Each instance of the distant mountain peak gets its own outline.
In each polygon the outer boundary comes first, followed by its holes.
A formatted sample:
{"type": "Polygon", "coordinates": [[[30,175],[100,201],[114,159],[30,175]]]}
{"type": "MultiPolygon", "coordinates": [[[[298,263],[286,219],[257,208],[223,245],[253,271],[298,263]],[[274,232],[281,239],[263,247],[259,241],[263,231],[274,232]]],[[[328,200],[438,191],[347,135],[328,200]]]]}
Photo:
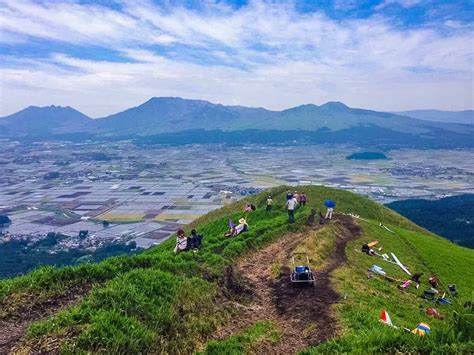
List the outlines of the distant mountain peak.
{"type": "Polygon", "coordinates": [[[338,110],[349,110],[350,108],[350,107],[339,101],[330,101],[326,103],[318,107],[325,109],[338,110]]]}
{"type": "Polygon", "coordinates": [[[174,103],[172,102],[181,103],[185,102],[188,103],[203,103],[210,104],[210,102],[203,100],[191,99],[187,99],[179,97],[164,96],[162,97],[153,97],[149,99],[149,100],[142,104],[143,105],[150,103],[174,103]]]}
{"type": "Polygon", "coordinates": [[[82,113],[69,106],[64,107],[62,106],[51,105],[46,107],[30,106],[18,112],[0,119],[0,122],[6,131],[13,132],[18,135],[43,135],[55,133],[72,133],[85,131],[89,128],[90,118],[82,113]]]}
{"type": "Polygon", "coordinates": [[[37,111],[46,112],[57,112],[61,111],[65,112],[69,111],[70,112],[76,112],[82,114],[77,110],[69,106],[52,105],[48,106],[37,106],[31,105],[20,111],[19,112],[37,111]]]}

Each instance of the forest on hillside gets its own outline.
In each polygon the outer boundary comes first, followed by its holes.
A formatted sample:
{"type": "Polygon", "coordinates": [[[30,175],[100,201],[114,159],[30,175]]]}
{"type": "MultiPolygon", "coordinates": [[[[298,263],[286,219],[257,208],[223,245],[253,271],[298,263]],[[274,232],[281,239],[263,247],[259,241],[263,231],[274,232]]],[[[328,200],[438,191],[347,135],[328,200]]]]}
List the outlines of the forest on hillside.
{"type": "Polygon", "coordinates": [[[464,194],[445,198],[435,201],[419,199],[412,199],[393,202],[387,205],[387,206],[421,226],[460,245],[474,249],[474,194],[464,194]]]}

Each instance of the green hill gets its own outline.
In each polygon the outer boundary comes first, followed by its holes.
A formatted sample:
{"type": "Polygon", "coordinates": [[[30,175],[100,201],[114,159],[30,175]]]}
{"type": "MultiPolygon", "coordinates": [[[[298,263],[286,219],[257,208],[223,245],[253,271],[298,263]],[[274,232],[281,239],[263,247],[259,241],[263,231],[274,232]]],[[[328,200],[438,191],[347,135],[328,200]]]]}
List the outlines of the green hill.
{"type": "Polygon", "coordinates": [[[350,155],[345,158],[348,160],[384,160],[388,159],[387,157],[384,153],[378,152],[358,152],[350,155]]]}
{"type": "Polygon", "coordinates": [[[285,349],[295,353],[374,352],[468,353],[474,350],[474,316],[472,308],[465,308],[465,302],[472,301],[474,290],[474,251],[456,245],[421,228],[387,208],[355,194],[323,187],[304,187],[310,205],[296,210],[296,224],[288,225],[284,207],[286,187],[272,189],[275,205],[273,211],[265,211],[263,207],[267,192],[246,199],[257,206],[257,210],[248,215],[249,231],[234,238],[224,239],[228,218],[239,220],[245,201],[234,203],[200,218],[186,228],[186,233],[195,227],[205,237],[201,251],[173,254],[174,239],[138,255],[109,258],[100,263],[61,268],[42,268],[22,277],[0,281],[0,328],[6,329],[0,337],[0,353],[13,349],[19,351],[88,353],[189,353],[196,351],[212,354],[253,353],[257,348],[274,352],[285,349]],[[410,270],[424,273],[421,288],[397,289],[398,284],[375,276],[368,279],[366,270],[376,263],[394,278],[406,280],[408,276],[397,266],[359,252],[361,244],[377,239],[386,252],[394,252],[410,270]],[[290,288],[288,277],[288,255],[294,250],[308,252],[317,279],[314,288],[290,288]],[[449,283],[455,283],[460,294],[451,305],[435,305],[418,297],[428,286],[426,279],[432,273],[438,274],[443,289],[449,283]],[[311,207],[319,209],[327,197],[337,201],[336,212],[359,214],[363,219],[340,214],[329,224],[319,225],[318,218],[312,223],[311,207]],[[431,325],[431,333],[422,337],[383,325],[378,321],[382,308],[389,312],[395,325],[412,329],[421,321],[431,325]],[[428,317],[425,312],[426,307],[436,307],[444,316],[443,321],[428,317]],[[380,221],[394,233],[379,226],[380,221]]]}

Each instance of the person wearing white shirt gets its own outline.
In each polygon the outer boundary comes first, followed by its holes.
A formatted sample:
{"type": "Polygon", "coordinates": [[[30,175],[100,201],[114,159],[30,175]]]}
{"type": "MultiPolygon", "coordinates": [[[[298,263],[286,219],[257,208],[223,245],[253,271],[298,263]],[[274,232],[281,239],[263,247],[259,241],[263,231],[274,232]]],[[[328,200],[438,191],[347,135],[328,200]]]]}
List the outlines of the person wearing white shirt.
{"type": "Polygon", "coordinates": [[[294,215],[294,210],[295,210],[298,203],[296,199],[297,198],[292,197],[291,199],[287,200],[286,205],[286,206],[288,213],[288,219],[289,223],[293,223],[295,222],[294,215]]]}
{"type": "Polygon", "coordinates": [[[184,231],[180,229],[177,233],[176,244],[174,249],[174,253],[178,253],[178,252],[187,250],[187,238],[184,231]]]}

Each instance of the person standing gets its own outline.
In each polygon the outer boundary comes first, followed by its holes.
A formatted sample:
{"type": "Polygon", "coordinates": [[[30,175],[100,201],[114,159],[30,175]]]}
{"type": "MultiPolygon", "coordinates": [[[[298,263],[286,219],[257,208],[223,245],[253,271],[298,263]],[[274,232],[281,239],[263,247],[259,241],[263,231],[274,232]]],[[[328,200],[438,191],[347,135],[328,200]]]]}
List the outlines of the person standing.
{"type": "Polygon", "coordinates": [[[300,207],[304,206],[306,205],[307,197],[305,193],[306,192],[302,192],[300,196],[300,200],[299,203],[300,207]]]}
{"type": "Polygon", "coordinates": [[[287,200],[286,205],[287,210],[288,214],[288,219],[289,223],[293,223],[295,222],[294,215],[294,211],[297,205],[297,201],[293,196],[291,199],[287,200]]]}
{"type": "Polygon", "coordinates": [[[300,196],[296,190],[293,195],[294,199],[295,198],[297,202],[298,205],[300,201],[300,196]]]}
{"type": "Polygon", "coordinates": [[[267,200],[266,201],[266,210],[269,211],[272,209],[273,205],[273,200],[271,196],[268,196],[267,200]]]}
{"type": "Polygon", "coordinates": [[[326,200],[324,203],[327,209],[326,215],[325,218],[327,221],[328,219],[331,220],[332,218],[333,212],[336,205],[334,201],[332,200],[326,200]]]}

